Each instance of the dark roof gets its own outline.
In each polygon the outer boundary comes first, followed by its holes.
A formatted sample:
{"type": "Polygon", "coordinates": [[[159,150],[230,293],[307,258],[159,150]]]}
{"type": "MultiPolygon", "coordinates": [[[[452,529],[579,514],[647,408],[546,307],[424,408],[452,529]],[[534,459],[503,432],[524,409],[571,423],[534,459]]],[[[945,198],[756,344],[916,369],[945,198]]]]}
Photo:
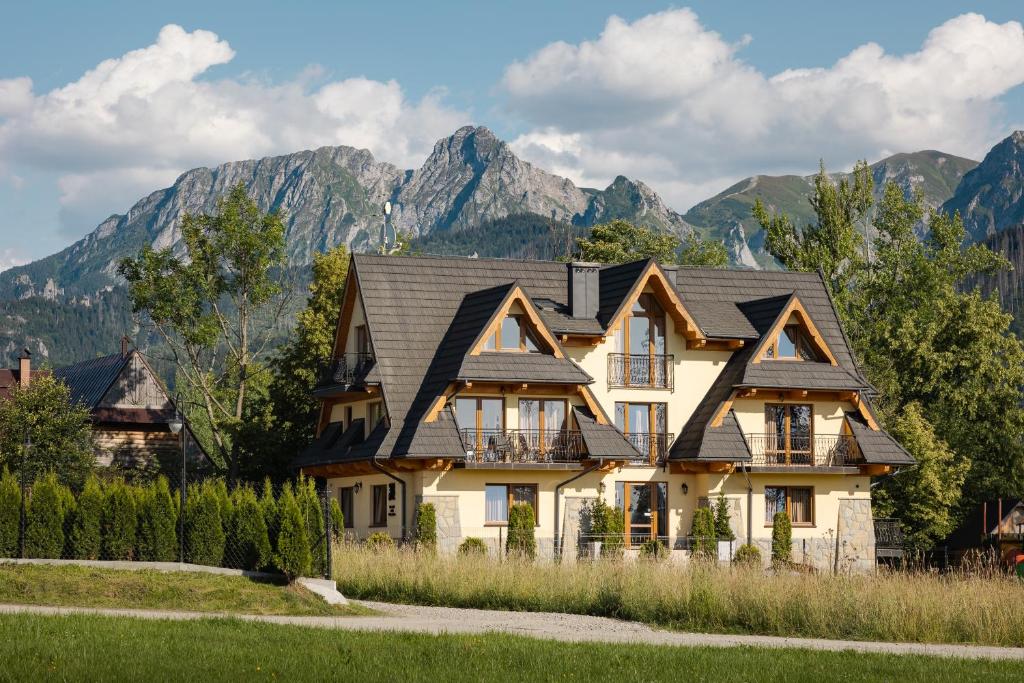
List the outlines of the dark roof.
{"type": "Polygon", "coordinates": [[[364,430],[364,419],[355,419],[345,430],[343,422],[335,422],[328,424],[319,437],[303,451],[293,462],[293,467],[299,468],[334,462],[345,456],[350,446],[361,440],[364,430]]]}
{"type": "Polygon", "coordinates": [[[91,409],[97,405],[123,370],[131,355],[117,353],[80,362],[54,370],[53,375],[64,382],[69,388],[72,401],[82,404],[91,409]]]}
{"type": "Polygon", "coordinates": [[[607,326],[612,316],[616,313],[644,270],[651,264],[652,260],[646,260],[604,267],[599,272],[599,305],[597,317],[602,326],[607,326]]]}
{"type": "Polygon", "coordinates": [[[599,336],[604,334],[606,328],[595,318],[577,318],[572,316],[569,307],[558,305],[548,299],[536,299],[532,301],[538,309],[540,316],[552,332],[556,334],[586,335],[599,336]]]}
{"type": "Polygon", "coordinates": [[[588,453],[593,458],[615,458],[635,459],[644,457],[627,438],[615,426],[598,423],[591,413],[575,406],[573,410],[577,424],[588,453]]]}
{"type": "MultiPolygon", "coordinates": [[[[8,368],[0,368],[0,398],[9,398],[14,388],[19,385],[20,379],[20,372],[18,368],[6,369],[8,368]]],[[[50,375],[50,371],[45,369],[37,370],[33,368],[30,372],[30,377],[50,375]]]]}
{"type": "Polygon", "coordinates": [[[466,355],[455,379],[466,381],[502,381],[532,383],[577,384],[590,384],[594,379],[568,358],[559,359],[551,355],[540,353],[512,353],[497,351],[485,351],[475,356],[466,355]]]}
{"type": "Polygon", "coordinates": [[[825,363],[802,361],[770,360],[762,360],[758,363],[747,362],[736,384],[743,387],[836,390],[859,390],[866,387],[865,383],[844,368],[825,363]]]}
{"type": "Polygon", "coordinates": [[[856,440],[859,449],[865,461],[870,464],[905,465],[910,465],[915,462],[914,458],[886,432],[872,430],[860,414],[853,412],[846,413],[847,421],[856,440]]]}
{"type": "Polygon", "coordinates": [[[723,418],[723,424],[717,428],[710,427],[709,422],[733,392],[734,387],[740,378],[753,351],[753,345],[747,345],[732,355],[691,416],[672,445],[669,455],[669,459],[730,459],[723,452],[727,442],[733,446],[732,460],[745,455],[749,459],[749,450],[733,414],[728,424],[723,418]],[[730,433],[726,439],[719,439],[717,435],[721,429],[730,433]],[[705,450],[704,441],[709,440],[709,450],[705,450]],[[717,443],[713,449],[710,445],[711,440],[717,443]],[[736,439],[743,442],[741,449],[736,439]]]}

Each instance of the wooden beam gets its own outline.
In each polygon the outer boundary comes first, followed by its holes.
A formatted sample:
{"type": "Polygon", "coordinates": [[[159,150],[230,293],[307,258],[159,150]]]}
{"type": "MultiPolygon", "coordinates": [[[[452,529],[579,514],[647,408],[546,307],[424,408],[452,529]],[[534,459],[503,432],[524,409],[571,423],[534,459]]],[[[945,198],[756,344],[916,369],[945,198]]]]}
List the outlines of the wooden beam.
{"type": "Polygon", "coordinates": [[[713,428],[717,428],[721,426],[725,416],[733,406],[733,403],[737,396],[737,392],[734,390],[726,401],[723,401],[712,418],[710,425],[713,428]]]}
{"type": "Polygon", "coordinates": [[[700,339],[705,339],[703,334],[693,318],[686,309],[676,290],[668,281],[660,267],[652,261],[634,284],[607,325],[606,329],[611,330],[617,327],[647,286],[650,285],[661,304],[672,318],[683,335],[687,340],[700,339]]]}
{"type": "Polygon", "coordinates": [[[696,350],[704,349],[708,343],[706,339],[688,339],[686,343],[687,349],[696,350]]]}
{"type": "Polygon", "coordinates": [[[891,470],[891,466],[882,464],[866,464],[860,466],[860,473],[869,476],[880,476],[887,475],[891,470]]]}
{"type": "Polygon", "coordinates": [[[595,420],[598,424],[607,425],[608,423],[607,417],[596,400],[589,388],[584,385],[577,385],[577,391],[581,396],[588,407],[595,417],[595,420]]]}
{"type": "Polygon", "coordinates": [[[779,315],[771,328],[761,339],[760,343],[753,353],[752,364],[759,364],[763,358],[764,351],[777,341],[778,337],[793,314],[797,315],[801,323],[819,351],[824,355],[832,366],[839,366],[837,361],[798,297],[793,296],[790,302],[779,315]]]}

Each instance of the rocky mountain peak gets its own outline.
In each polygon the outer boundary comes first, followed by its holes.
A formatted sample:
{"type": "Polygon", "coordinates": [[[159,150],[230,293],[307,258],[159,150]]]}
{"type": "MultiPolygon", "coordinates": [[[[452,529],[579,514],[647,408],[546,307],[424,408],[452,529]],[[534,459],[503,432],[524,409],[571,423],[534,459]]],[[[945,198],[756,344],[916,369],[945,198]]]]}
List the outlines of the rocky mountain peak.
{"type": "Polygon", "coordinates": [[[1024,131],[1015,131],[991,149],[979,165],[966,174],[952,197],[942,206],[942,210],[949,213],[960,211],[968,235],[975,240],[981,240],[1024,221],[1024,131]]]}

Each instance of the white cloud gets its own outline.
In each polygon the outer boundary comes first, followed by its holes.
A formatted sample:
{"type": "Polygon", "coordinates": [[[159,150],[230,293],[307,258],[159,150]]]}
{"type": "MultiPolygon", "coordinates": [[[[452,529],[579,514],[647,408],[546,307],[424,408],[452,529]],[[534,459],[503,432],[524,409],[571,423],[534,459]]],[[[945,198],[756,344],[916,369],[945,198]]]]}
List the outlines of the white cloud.
{"type": "Polygon", "coordinates": [[[573,45],[557,41],[507,68],[502,83],[507,108],[531,129],[512,143],[524,156],[539,163],[556,163],[574,178],[601,185],[619,173],[643,178],[679,209],[707,196],[706,187],[724,188],[728,182],[753,173],[807,172],[821,156],[833,168],[849,167],[857,158],[877,159],[889,153],[931,148],[978,158],[1007,131],[999,98],[1024,82],[1024,28],[1016,21],[998,25],[977,14],[961,14],[932,30],[918,52],[893,56],[874,43],[863,44],[828,68],[793,68],[770,77],[745,63],[739,55],[748,38],[735,45],[702,25],[693,10],[681,9],[650,15],[631,23],[611,16],[599,38],[573,45]]]}
{"type": "Polygon", "coordinates": [[[17,250],[9,248],[0,249],[0,272],[15,266],[22,265],[28,262],[17,250]]]}
{"type": "Polygon", "coordinates": [[[54,172],[59,176],[63,222],[74,234],[84,233],[109,212],[124,210],[141,195],[171,183],[178,174],[193,167],[338,144],[369,148],[378,158],[406,166],[420,164],[436,140],[467,121],[467,114],[445,106],[443,91],[430,92],[418,101],[408,100],[397,82],[352,78],[311,85],[323,77],[322,68],[313,65],[285,83],[270,83],[255,78],[211,79],[208,71],[231,60],[236,55],[226,41],[206,30],[187,31],[173,24],[162,28],[154,44],[102,62],[74,82],[45,93],[34,93],[30,78],[0,79],[0,156],[11,173],[20,166],[54,172]]]}

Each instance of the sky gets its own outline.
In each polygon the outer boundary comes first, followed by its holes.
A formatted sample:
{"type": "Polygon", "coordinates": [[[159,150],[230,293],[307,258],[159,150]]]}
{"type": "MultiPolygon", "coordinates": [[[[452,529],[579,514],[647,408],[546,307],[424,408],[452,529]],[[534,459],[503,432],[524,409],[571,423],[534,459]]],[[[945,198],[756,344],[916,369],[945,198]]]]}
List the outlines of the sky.
{"type": "Polygon", "coordinates": [[[490,127],[522,157],[585,186],[604,187],[618,174],[645,181],[679,212],[752,174],[813,173],[820,159],[836,171],[897,152],[933,149],[978,159],[996,142],[1024,124],[1024,4],[1016,2],[842,3],[800,2],[552,2],[261,2],[18,2],[0,0],[0,270],[62,249],[190,168],[338,144],[369,148],[376,157],[412,169],[421,164],[436,141],[465,123],[490,127]]]}

